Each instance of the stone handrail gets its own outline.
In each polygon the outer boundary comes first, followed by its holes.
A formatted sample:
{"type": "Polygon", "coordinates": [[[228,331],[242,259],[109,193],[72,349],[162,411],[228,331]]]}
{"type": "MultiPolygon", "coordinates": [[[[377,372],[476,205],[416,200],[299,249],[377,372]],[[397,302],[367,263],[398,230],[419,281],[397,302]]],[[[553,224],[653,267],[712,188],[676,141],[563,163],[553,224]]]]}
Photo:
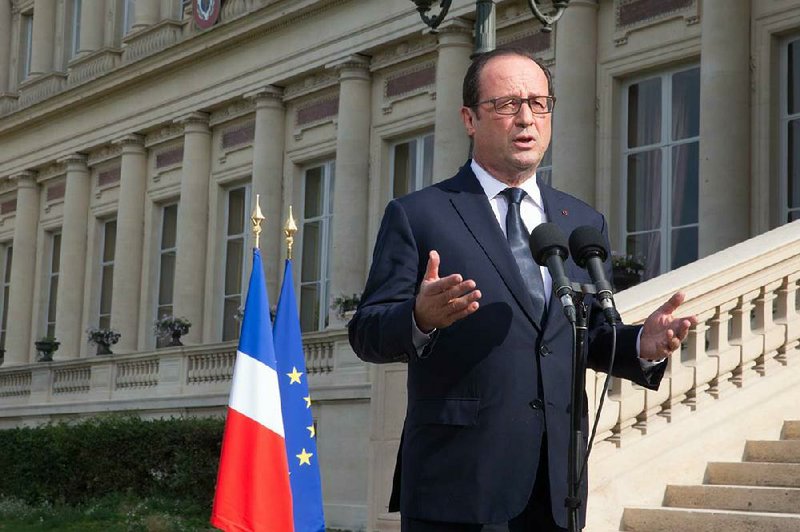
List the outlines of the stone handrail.
{"type": "MultiPolygon", "coordinates": [[[[619,447],[628,439],[635,439],[680,416],[702,408],[704,403],[716,400],[763,377],[783,370],[791,358],[799,356],[800,334],[800,221],[783,226],[622,292],[615,296],[617,307],[626,323],[640,323],[679,288],[686,293],[686,300],[679,310],[680,315],[696,315],[699,321],[680,348],[669,360],[666,373],[658,391],[645,390],[626,381],[614,379],[603,410],[596,441],[607,441],[619,447]]],[[[592,374],[586,377],[591,411],[596,405],[606,375],[592,374]]]]}
{"type": "MultiPolygon", "coordinates": [[[[0,417],[15,415],[16,410],[36,405],[56,407],[65,403],[88,403],[107,402],[104,410],[115,408],[108,403],[121,402],[163,400],[177,404],[193,398],[205,397],[205,405],[224,405],[227,401],[236,353],[236,342],[159,349],[155,351],[44,362],[0,368],[0,417]]],[[[337,343],[346,342],[346,330],[336,329],[305,334],[303,342],[308,374],[331,374],[336,367],[335,354],[337,343]]]]}

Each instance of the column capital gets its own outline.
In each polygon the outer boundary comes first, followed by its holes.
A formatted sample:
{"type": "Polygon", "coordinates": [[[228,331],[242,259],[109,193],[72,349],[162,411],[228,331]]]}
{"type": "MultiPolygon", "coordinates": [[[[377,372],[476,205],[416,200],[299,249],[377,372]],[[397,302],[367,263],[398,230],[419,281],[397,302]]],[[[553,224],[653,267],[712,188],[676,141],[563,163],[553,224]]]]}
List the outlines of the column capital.
{"type": "Polygon", "coordinates": [[[22,188],[35,188],[37,185],[36,180],[37,172],[29,170],[25,170],[9,176],[8,177],[9,182],[16,183],[17,189],[22,188]]]}
{"type": "Polygon", "coordinates": [[[326,68],[336,70],[339,75],[339,80],[355,79],[370,80],[370,75],[369,68],[370,58],[359,54],[352,54],[339,59],[325,65],[326,68]]]}
{"type": "Polygon", "coordinates": [[[122,148],[123,153],[130,152],[139,152],[144,150],[145,137],[142,135],[133,133],[135,134],[129,134],[118,138],[112,141],[112,144],[119,146],[122,148]]]}
{"type": "Polygon", "coordinates": [[[209,121],[210,117],[208,113],[204,112],[192,112],[175,120],[174,123],[184,127],[184,132],[208,132],[209,128],[209,121]]]}
{"type": "Polygon", "coordinates": [[[436,34],[438,45],[440,48],[444,46],[473,46],[473,23],[460,18],[455,18],[447,21],[438,27],[436,34]]]}
{"type": "Polygon", "coordinates": [[[244,94],[244,99],[251,100],[256,104],[256,110],[267,107],[272,108],[283,108],[284,106],[283,101],[284,89],[273,85],[268,85],[244,94]]]}
{"type": "Polygon", "coordinates": [[[73,153],[58,159],[57,160],[58,163],[66,164],[68,174],[70,170],[82,170],[84,171],[88,169],[88,156],[83,153],[73,153]]]}

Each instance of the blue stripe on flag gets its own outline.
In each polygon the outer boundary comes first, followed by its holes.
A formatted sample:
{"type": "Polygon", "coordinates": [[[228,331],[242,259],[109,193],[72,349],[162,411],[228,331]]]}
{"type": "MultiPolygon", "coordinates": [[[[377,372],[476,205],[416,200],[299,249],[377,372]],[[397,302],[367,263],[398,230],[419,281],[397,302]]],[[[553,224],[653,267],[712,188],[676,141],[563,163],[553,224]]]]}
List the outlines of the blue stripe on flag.
{"type": "Polygon", "coordinates": [[[245,307],[248,311],[244,314],[239,343],[239,351],[260,361],[273,369],[277,368],[270,318],[268,295],[264,279],[262,261],[259,249],[254,249],[253,258],[253,268],[249,284],[245,307]]]}
{"type": "Polygon", "coordinates": [[[313,432],[312,411],[306,398],[310,398],[299,318],[293,284],[291,261],[287,259],[274,327],[275,351],[277,355],[278,371],[293,503],[295,532],[324,532],[325,528],[320,474],[316,441],[316,436],[313,432]]]}

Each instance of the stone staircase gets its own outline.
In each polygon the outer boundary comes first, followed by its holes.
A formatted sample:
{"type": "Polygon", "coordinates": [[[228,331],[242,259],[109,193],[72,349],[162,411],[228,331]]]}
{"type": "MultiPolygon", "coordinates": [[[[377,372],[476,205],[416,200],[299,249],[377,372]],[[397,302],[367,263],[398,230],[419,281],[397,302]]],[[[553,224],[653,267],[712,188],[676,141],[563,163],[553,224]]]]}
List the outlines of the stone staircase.
{"type": "Polygon", "coordinates": [[[650,532],[699,531],[708,532],[800,532],[800,420],[784,422],[780,441],[747,441],[742,462],[708,462],[703,485],[667,485],[662,507],[654,508],[640,507],[626,508],[623,514],[621,531],[650,532]]]}

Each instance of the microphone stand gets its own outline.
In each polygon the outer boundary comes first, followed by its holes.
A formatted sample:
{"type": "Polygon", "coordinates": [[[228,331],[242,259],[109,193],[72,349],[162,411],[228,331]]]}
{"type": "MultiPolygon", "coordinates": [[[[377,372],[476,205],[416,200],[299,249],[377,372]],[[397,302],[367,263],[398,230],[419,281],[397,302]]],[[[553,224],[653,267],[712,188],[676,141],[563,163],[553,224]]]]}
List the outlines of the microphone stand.
{"type": "MultiPolygon", "coordinates": [[[[572,401],[570,411],[570,436],[568,454],[568,493],[564,503],[568,513],[568,531],[573,532],[579,532],[579,509],[581,505],[581,500],[579,494],[581,480],[579,477],[584,454],[581,415],[583,408],[585,388],[585,346],[587,334],[587,307],[583,301],[584,295],[582,290],[574,292],[573,299],[576,311],[575,334],[575,350],[573,354],[573,370],[571,382],[572,401]]],[[[584,290],[590,287],[583,286],[584,290]]]]}

